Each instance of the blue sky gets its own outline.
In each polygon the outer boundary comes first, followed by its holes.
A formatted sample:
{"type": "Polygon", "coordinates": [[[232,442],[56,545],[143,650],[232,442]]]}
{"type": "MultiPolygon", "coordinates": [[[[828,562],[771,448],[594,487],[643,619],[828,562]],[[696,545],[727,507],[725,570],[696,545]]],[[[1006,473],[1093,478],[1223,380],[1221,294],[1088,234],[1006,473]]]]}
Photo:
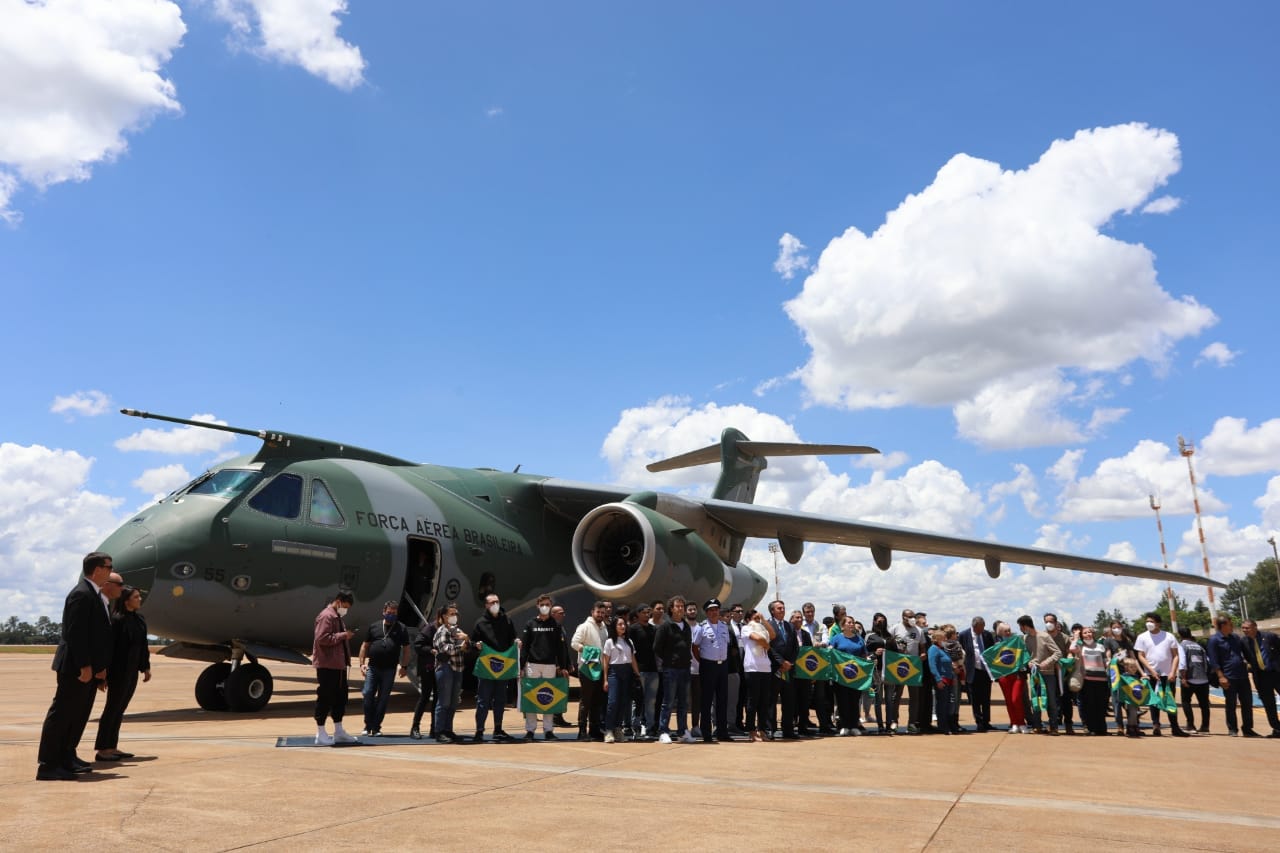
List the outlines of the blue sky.
{"type": "MultiPolygon", "coordinates": [[[[1280,524],[1280,423],[1272,397],[1277,179],[1274,168],[1277,12],[1265,6],[1140,3],[1065,9],[1036,5],[695,4],[305,3],[281,17],[279,0],[120,0],[111,16],[90,0],[0,1],[0,274],[9,322],[0,343],[7,407],[0,433],[0,603],[0,615],[56,615],[81,555],[131,512],[241,444],[196,444],[177,433],[116,444],[151,426],[114,413],[121,406],[323,436],[427,461],[705,491],[712,470],[649,478],[641,463],[707,443],[730,424],[755,437],[875,444],[885,452],[880,470],[839,459],[773,465],[761,502],[1159,564],[1148,490],[1160,491],[1174,567],[1201,568],[1178,433],[1195,441],[1211,564],[1227,581],[1252,569],[1280,524]]],[[[861,552],[816,548],[781,577],[784,597],[847,602],[859,617],[912,605],[952,619],[1056,610],[1082,620],[1111,605],[1136,613],[1156,600],[1158,586],[1020,569],[993,584],[975,566],[904,558],[884,575],[861,552]]],[[[772,575],[764,542],[754,542],[745,559],[772,575]]]]}

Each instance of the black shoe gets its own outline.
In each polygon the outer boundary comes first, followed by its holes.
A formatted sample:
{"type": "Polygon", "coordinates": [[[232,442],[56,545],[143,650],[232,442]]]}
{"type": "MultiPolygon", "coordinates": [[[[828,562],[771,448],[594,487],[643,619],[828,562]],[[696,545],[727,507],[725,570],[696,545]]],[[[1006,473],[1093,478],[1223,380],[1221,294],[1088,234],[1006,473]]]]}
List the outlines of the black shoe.
{"type": "Polygon", "coordinates": [[[716,740],[713,736],[709,737],[705,735],[702,739],[703,743],[708,744],[715,744],[716,740]]]}
{"type": "Polygon", "coordinates": [[[496,742],[509,742],[513,740],[512,736],[505,732],[504,730],[498,729],[493,734],[493,740],[496,742]]]}
{"type": "Polygon", "coordinates": [[[92,771],[92,766],[82,762],[76,765],[68,764],[62,766],[61,769],[72,774],[85,774],[92,771]]]}
{"type": "Polygon", "coordinates": [[[555,727],[568,728],[572,728],[576,725],[568,722],[561,713],[554,716],[553,721],[555,727]]]}
{"type": "Polygon", "coordinates": [[[775,740],[796,740],[800,739],[798,734],[794,732],[784,732],[779,736],[775,735],[775,740]]]}
{"type": "Polygon", "coordinates": [[[473,743],[484,743],[484,735],[483,731],[478,731],[472,736],[471,741],[473,743]]]}
{"type": "Polygon", "coordinates": [[[1156,727],[1151,731],[1152,736],[1157,737],[1162,737],[1162,732],[1161,728],[1156,727]]]}
{"type": "Polygon", "coordinates": [[[439,743],[447,744],[454,743],[454,739],[447,733],[437,733],[435,740],[439,743]]]}
{"type": "Polygon", "coordinates": [[[36,779],[40,781],[73,781],[78,779],[77,774],[63,768],[46,765],[39,765],[37,772],[36,779]]]}
{"type": "Polygon", "coordinates": [[[544,735],[544,740],[559,740],[559,736],[555,734],[554,730],[547,730],[544,735]]]}
{"type": "Polygon", "coordinates": [[[63,765],[68,769],[74,772],[83,772],[92,769],[92,764],[81,759],[74,755],[63,765]]]}
{"type": "Polygon", "coordinates": [[[1172,730],[1171,735],[1174,737],[1183,737],[1183,738],[1192,736],[1187,732],[1181,728],[1177,728],[1172,730]]]}
{"type": "Polygon", "coordinates": [[[1205,734],[1209,733],[1209,728],[1207,723],[1198,728],[1197,731],[1205,734]]]}
{"type": "Polygon", "coordinates": [[[1243,736],[1247,738],[1258,738],[1263,737],[1259,733],[1252,729],[1248,729],[1243,731],[1243,736]]]}
{"type": "Polygon", "coordinates": [[[535,736],[533,731],[527,731],[522,739],[525,742],[535,742],[535,736]]]}
{"type": "Polygon", "coordinates": [[[423,737],[418,727],[413,727],[410,731],[409,735],[411,739],[417,740],[421,740],[423,737]]]}
{"type": "Polygon", "coordinates": [[[727,734],[724,734],[715,736],[715,740],[721,742],[733,742],[733,738],[727,734]]]}
{"type": "Polygon", "coordinates": [[[818,731],[819,734],[825,736],[835,736],[838,734],[838,730],[830,727],[820,727],[818,731]]]}

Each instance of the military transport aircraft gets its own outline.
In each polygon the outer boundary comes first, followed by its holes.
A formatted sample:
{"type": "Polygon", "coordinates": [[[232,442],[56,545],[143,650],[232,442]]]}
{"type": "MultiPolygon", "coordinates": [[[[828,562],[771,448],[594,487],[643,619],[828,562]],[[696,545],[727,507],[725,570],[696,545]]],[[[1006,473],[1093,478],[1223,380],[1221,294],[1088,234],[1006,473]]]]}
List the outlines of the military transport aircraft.
{"type": "Polygon", "coordinates": [[[592,599],[637,601],[682,594],[696,601],[711,597],[754,607],[767,591],[766,581],[739,560],[747,537],[775,539],[788,562],[799,562],[806,541],[868,547],[878,568],[888,570],[894,550],[982,560],[993,579],[1007,562],[1204,585],[1202,577],[1108,560],[752,505],[758,481],[768,457],[879,452],[866,446],[754,442],[735,429],[725,429],[719,443],[647,466],[656,472],[720,461],[721,473],[710,500],[694,500],[671,494],[581,483],[535,475],[422,464],[346,444],[279,432],[251,430],[124,409],[126,415],[258,437],[264,442],[256,454],[223,461],[124,524],[101,545],[129,584],[144,590],[150,630],[174,641],[163,654],[210,662],[194,685],[198,705],[211,710],[256,711],[268,704],[274,684],[262,659],[309,665],[314,616],[339,588],[354,593],[349,625],[367,624],[378,617],[384,600],[402,600],[401,619],[416,626],[446,600],[479,610],[486,593],[497,592],[516,620],[546,591],[572,612],[584,612],[592,599]]]}

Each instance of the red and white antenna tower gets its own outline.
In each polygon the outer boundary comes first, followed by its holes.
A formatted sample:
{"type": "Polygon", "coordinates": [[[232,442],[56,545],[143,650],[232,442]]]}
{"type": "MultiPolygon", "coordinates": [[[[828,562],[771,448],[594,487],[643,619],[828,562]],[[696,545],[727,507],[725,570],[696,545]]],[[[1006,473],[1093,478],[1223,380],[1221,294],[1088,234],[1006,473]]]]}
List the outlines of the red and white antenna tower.
{"type": "MultiPolygon", "coordinates": [[[[1203,561],[1204,571],[1207,578],[1211,577],[1209,561],[1201,516],[1196,480],[1192,460],[1195,450],[1194,445],[1186,441],[1180,434],[1178,440],[1180,454],[1186,458],[1193,495],[1193,501],[1203,561]]],[[[1208,603],[1212,619],[1216,620],[1217,614],[1213,587],[1207,587],[1208,595],[1208,603]]]]}
{"type": "MultiPolygon", "coordinates": [[[[1149,494],[1150,505],[1156,515],[1163,566],[1165,570],[1169,568],[1160,512],[1161,504],[1153,494],[1149,494]]],[[[1172,632],[1176,637],[1178,630],[1176,604],[1174,592],[1170,581],[1167,586],[1167,592],[1172,632]]]]}

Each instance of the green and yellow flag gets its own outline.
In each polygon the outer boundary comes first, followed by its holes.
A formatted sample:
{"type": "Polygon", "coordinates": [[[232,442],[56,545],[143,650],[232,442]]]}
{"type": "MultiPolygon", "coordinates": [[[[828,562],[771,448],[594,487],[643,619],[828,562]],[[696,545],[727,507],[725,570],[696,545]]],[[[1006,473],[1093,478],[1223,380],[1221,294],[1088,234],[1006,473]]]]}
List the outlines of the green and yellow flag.
{"type": "Polygon", "coordinates": [[[884,665],[883,674],[883,679],[886,684],[913,686],[919,686],[922,681],[922,671],[919,664],[919,659],[913,656],[892,651],[886,649],[883,656],[884,665]]]}
{"type": "Polygon", "coordinates": [[[1171,714],[1177,714],[1178,708],[1175,696],[1175,689],[1173,683],[1171,682],[1160,687],[1154,691],[1158,704],[1154,706],[1171,714]]]}
{"type": "Polygon", "coordinates": [[[1145,707],[1152,703],[1153,692],[1146,681],[1126,675],[1121,675],[1118,690],[1123,701],[1127,704],[1139,707],[1145,707]]]}
{"type": "Polygon", "coordinates": [[[873,661],[833,649],[827,648],[827,657],[836,683],[855,690],[865,690],[870,689],[872,683],[874,668],[873,661]]]}
{"type": "Polygon", "coordinates": [[[803,648],[797,657],[794,671],[797,678],[815,681],[828,681],[834,678],[831,665],[820,649],[811,646],[803,648]]]}
{"type": "Polygon", "coordinates": [[[567,710],[569,691],[568,678],[540,678],[526,677],[521,679],[520,688],[520,711],[524,713],[543,714],[564,714],[567,710]]]}
{"type": "Polygon", "coordinates": [[[1033,668],[1028,680],[1029,699],[1031,706],[1036,712],[1045,713],[1047,706],[1047,689],[1043,677],[1037,668],[1033,668]]]}
{"type": "Polygon", "coordinates": [[[1025,666],[1029,660],[1029,656],[1024,639],[1021,635],[1014,635],[983,650],[982,654],[992,677],[998,679],[1016,672],[1025,666]]]}
{"type": "Polygon", "coordinates": [[[514,644],[508,649],[504,651],[497,651],[481,642],[480,652],[473,669],[473,673],[478,679],[493,680],[508,680],[517,678],[519,670],[517,648],[514,644]]]}
{"type": "Polygon", "coordinates": [[[603,675],[602,662],[602,651],[599,647],[584,645],[579,656],[579,677],[592,681],[600,681],[603,675]]]}
{"type": "Polygon", "coordinates": [[[1108,676],[1111,690],[1114,692],[1119,688],[1121,678],[1120,665],[1121,655],[1116,655],[1111,660],[1108,666],[1108,676]]]}

